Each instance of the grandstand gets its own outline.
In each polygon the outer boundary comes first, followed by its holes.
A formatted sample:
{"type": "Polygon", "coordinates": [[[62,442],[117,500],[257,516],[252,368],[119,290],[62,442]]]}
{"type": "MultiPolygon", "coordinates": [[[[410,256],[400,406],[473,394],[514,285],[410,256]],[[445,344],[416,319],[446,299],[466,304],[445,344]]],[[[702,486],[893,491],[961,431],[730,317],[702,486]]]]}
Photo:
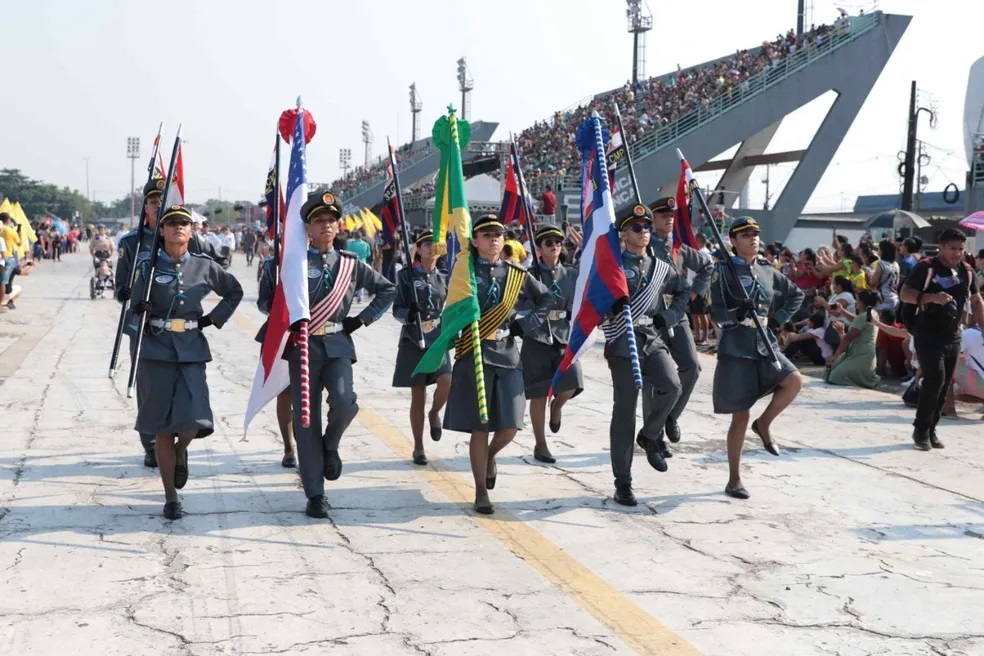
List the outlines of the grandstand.
{"type": "MultiPolygon", "coordinates": [[[[781,162],[800,162],[772,210],[747,210],[763,224],[769,240],[782,240],[787,237],[908,25],[912,17],[877,13],[842,18],[798,36],[792,31],[747,50],[599,94],[532,126],[517,136],[527,181],[536,197],[546,184],[552,184],[560,202],[576,214],[580,189],[580,157],[571,144],[577,125],[596,110],[611,121],[614,103],[619,103],[644,202],[672,193],[680,170],[675,150],[681,148],[696,171],[723,170],[719,184],[733,192],[745,187],[755,166],[781,162]],[[832,89],[838,94],[815,136],[804,149],[785,153],[765,153],[783,118],[832,89]],[[709,161],[738,144],[738,151],[728,160],[709,161]]],[[[428,139],[403,147],[402,178],[405,192],[412,200],[407,211],[422,206],[427,194],[426,184],[438,170],[439,156],[428,139]]],[[[379,166],[341,183],[355,188],[344,196],[347,207],[373,206],[381,201],[384,167],[379,166]]],[[[616,208],[635,202],[625,168],[616,175],[616,208]]],[[[495,131],[496,123],[473,122],[473,142],[487,142],[495,131]]],[[[735,195],[726,196],[726,209],[734,203],[735,195]]],[[[480,158],[480,153],[466,153],[466,160],[480,158]]]]}

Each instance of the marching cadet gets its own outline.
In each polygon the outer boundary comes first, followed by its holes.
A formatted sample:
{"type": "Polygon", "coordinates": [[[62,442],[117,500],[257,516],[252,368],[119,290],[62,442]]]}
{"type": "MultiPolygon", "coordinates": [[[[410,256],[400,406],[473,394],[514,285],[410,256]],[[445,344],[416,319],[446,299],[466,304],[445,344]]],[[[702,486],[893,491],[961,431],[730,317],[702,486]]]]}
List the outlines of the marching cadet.
{"type": "MultiPolygon", "coordinates": [[[[279,393],[276,399],[276,414],[284,448],[284,454],[282,458],[281,465],[286,468],[294,468],[297,464],[292,437],[292,415],[290,391],[286,389],[279,393]]],[[[259,267],[259,286],[257,304],[258,310],[266,316],[270,313],[276,288],[276,263],[273,257],[263,259],[259,267]]],[[[268,319],[262,325],[255,339],[261,344],[261,353],[268,323],[268,319]]]]}
{"type": "MultiPolygon", "coordinates": [[[[662,197],[649,206],[653,214],[653,232],[655,236],[651,243],[653,254],[672,266],[678,275],[685,277],[687,270],[695,274],[691,281],[690,300],[704,296],[707,291],[713,266],[712,258],[685,244],[674,245],[672,241],[675,215],[675,199],[671,197],[662,197]]],[[[679,419],[687,404],[701,371],[693,336],[687,316],[684,312],[676,325],[669,325],[661,330],[661,336],[676,364],[681,386],[681,394],[666,420],[665,435],[673,443],[679,442],[681,438],[679,419]]],[[[658,442],[664,457],[672,457],[672,453],[661,436],[658,442]]],[[[643,400],[644,415],[650,399],[644,395],[643,400]]]]}
{"type": "Polygon", "coordinates": [[[401,269],[397,277],[397,294],[393,306],[393,316],[404,325],[400,335],[392,386],[399,388],[411,387],[410,423],[414,438],[413,463],[419,465],[427,465],[423,441],[424,411],[427,385],[437,384],[428,417],[431,438],[435,441],[441,440],[442,432],[440,412],[447,402],[451,383],[451,364],[448,354],[435,372],[411,376],[426,351],[434,342],[440,331],[440,317],[447,295],[447,276],[436,268],[437,257],[433,249],[433,232],[428,230],[419,235],[415,242],[416,253],[414,266],[401,269]],[[424,333],[425,349],[420,348],[420,332],[417,322],[419,317],[424,333]]]}
{"type": "MultiPolygon", "coordinates": [[[[570,336],[570,315],[573,305],[577,272],[576,268],[568,268],[559,262],[564,236],[560,228],[552,224],[544,224],[536,232],[533,240],[539,261],[528,270],[532,277],[547,287],[551,294],[550,310],[546,321],[538,321],[535,314],[530,322],[525,314],[518,320],[523,330],[521,357],[525,394],[530,403],[530,418],[535,438],[534,459],[551,465],[556,462],[549,449],[544,432],[547,407],[547,397],[555,374],[563,357],[570,336]]],[[[565,372],[554,391],[554,397],[550,404],[549,428],[553,434],[560,430],[563,405],[583,390],[583,376],[580,363],[576,362],[565,372]]],[[[521,311],[531,308],[531,298],[523,298],[517,307],[521,311]]]]}
{"type": "Polygon", "coordinates": [[[632,506],[638,505],[632,490],[633,439],[638,394],[633,373],[630,347],[625,323],[622,317],[622,308],[627,301],[631,309],[633,327],[643,379],[643,398],[650,397],[650,403],[644,404],[643,425],[636,438],[646,452],[648,462],[656,471],[665,472],[668,467],[659,443],[667,418],[679,399],[682,386],[675,366],[661,335],[662,328],[678,325],[684,312],[690,288],[689,282],[664,261],[647,255],[653,221],[652,211],[642,205],[636,205],[617,221],[624,247],[622,259],[630,298],[616,303],[603,325],[606,338],[605,355],[613,381],[613,410],[610,428],[610,451],[615,484],[614,500],[621,505],[632,506]]]}
{"type": "Polygon", "coordinates": [[[735,280],[726,262],[718,262],[713,271],[711,285],[711,318],[721,329],[713,387],[713,412],[732,415],[727,437],[729,477],[724,493],[734,498],[747,499],[750,495],[741,483],[740,460],[751,408],[758,399],[771,394],[769,405],[751,427],[769,453],[778,457],[779,452],[770,433],[772,423],[800,392],[803,380],[796,368],[782,353],[771,331],[766,331],[782,368],[775,370],[766,347],[755,326],[752,314],[757,314],[765,326],[774,300],[781,299],[783,305],[774,309],[773,319],[780,324],[786,323],[800,307],[804,298],[803,292],[759,254],[760,228],[752,217],[738,217],[728,230],[739,280],[735,280]],[[739,284],[746,289],[749,299],[742,293],[739,284]]]}
{"type": "Polygon", "coordinates": [[[333,244],[338,233],[342,202],[333,192],[311,193],[301,209],[301,217],[306,225],[310,245],[307,256],[308,285],[311,320],[309,324],[309,366],[311,386],[310,406],[311,422],[308,428],[301,426],[300,351],[289,342],[284,356],[289,363],[291,403],[299,411],[294,413],[294,432],[303,488],[308,500],[305,513],[311,518],[328,517],[323,480],[335,481],[341,476],[342,464],[338,451],[341,436],[359,411],[353,387],[352,366],[357,360],[351,333],[378,320],[390,306],[396,294],[395,286],[352,253],[334,249],[333,244]],[[348,316],[357,289],[365,289],[375,297],[357,316],[348,316]],[[328,392],[328,410],[323,433],[321,415],[322,389],[328,392]]]}
{"type": "MultiPolygon", "coordinates": [[[[118,258],[115,274],[115,286],[117,298],[121,303],[131,300],[132,290],[128,287],[134,261],[143,271],[147,267],[152,249],[165,180],[159,178],[149,181],[144,189],[144,199],[141,217],[144,227],[142,231],[135,229],[125,234],[120,240],[118,246],[118,258]]],[[[149,433],[140,433],[140,440],[144,450],[144,466],[150,468],[157,467],[154,435],[149,433]]],[[[136,322],[131,314],[124,325],[124,332],[130,340],[131,358],[133,353],[136,322]]]]}
{"type": "Polygon", "coordinates": [[[153,281],[146,280],[151,266],[139,271],[136,285],[140,300],[134,304],[135,316],[146,313],[145,334],[139,355],[136,378],[138,412],[135,429],[156,437],[156,454],[165,495],[164,516],[173,520],[183,516],[177,490],[182,489],[188,480],[188,447],[193,439],[206,437],[215,431],[206,378],[206,363],[213,359],[203,330],[209,326],[222,327],[232,315],[244,295],[239,282],[212,259],[189,251],[192,219],[191,212],[181,205],[173,205],[160,216],[163,247],[157,253],[153,281]],[[202,306],[203,299],[213,291],[223,299],[206,315],[202,306]],[[149,301],[142,300],[146,284],[151,284],[149,301]]]}
{"type": "Polygon", "coordinates": [[[511,442],[522,425],[525,407],[520,355],[515,338],[522,335],[523,329],[516,320],[516,305],[521,296],[527,298],[532,308],[523,323],[531,332],[546,320],[554,299],[546,287],[532,278],[521,266],[501,260],[504,226],[495,214],[485,214],[473,223],[471,245],[481,318],[479,322],[488,416],[488,423],[481,423],[470,335],[466,334],[458,340],[449,401],[443,428],[470,434],[470,460],[476,487],[475,510],[483,515],[495,512],[487,491],[495,488],[497,476],[496,455],[511,442]]]}

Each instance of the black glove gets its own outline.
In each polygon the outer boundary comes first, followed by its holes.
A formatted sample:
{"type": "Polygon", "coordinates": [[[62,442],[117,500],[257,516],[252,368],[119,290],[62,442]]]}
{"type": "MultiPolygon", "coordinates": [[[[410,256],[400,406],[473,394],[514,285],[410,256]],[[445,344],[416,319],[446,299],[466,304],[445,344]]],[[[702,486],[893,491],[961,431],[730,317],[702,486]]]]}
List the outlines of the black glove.
{"type": "Polygon", "coordinates": [[[139,300],[133,305],[131,310],[133,314],[138,316],[150,310],[152,306],[150,302],[146,300],[139,300]]]}
{"type": "Polygon", "coordinates": [[[204,315],[198,319],[198,328],[203,329],[214,325],[210,315],[204,315]]]}
{"type": "Polygon", "coordinates": [[[611,314],[615,316],[619,316],[623,313],[623,309],[628,303],[628,297],[622,297],[615,301],[611,309],[611,314]]]}
{"type": "Polygon", "coordinates": [[[565,319],[569,322],[572,318],[572,310],[568,309],[565,314],[565,319]]]}
{"type": "Polygon", "coordinates": [[[344,332],[350,335],[364,325],[361,319],[357,317],[345,317],[342,322],[344,332]]]}
{"type": "Polygon", "coordinates": [[[744,320],[756,312],[756,304],[754,300],[745,298],[747,299],[740,299],[737,304],[736,311],[736,318],[739,322],[744,320]]]}
{"type": "Polygon", "coordinates": [[[419,305],[415,302],[410,302],[408,305],[406,317],[406,324],[415,324],[418,318],[420,313],[420,309],[419,305]]]}
{"type": "Polygon", "coordinates": [[[666,320],[662,315],[658,314],[652,317],[653,321],[653,328],[657,330],[661,329],[666,327],[666,320]]]}
{"type": "Polygon", "coordinates": [[[523,330],[519,323],[514,321],[510,324],[509,329],[510,336],[515,337],[523,337],[523,330]]]}
{"type": "Polygon", "coordinates": [[[131,300],[132,294],[131,289],[127,287],[122,287],[117,294],[119,301],[124,302],[131,300]]]}

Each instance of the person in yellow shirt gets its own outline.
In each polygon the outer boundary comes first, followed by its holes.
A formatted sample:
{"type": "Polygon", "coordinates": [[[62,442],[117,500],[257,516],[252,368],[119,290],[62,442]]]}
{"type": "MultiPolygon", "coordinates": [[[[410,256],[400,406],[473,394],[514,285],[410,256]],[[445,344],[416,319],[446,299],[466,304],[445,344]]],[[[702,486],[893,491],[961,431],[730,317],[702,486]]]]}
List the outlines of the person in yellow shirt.
{"type": "Polygon", "coordinates": [[[504,242],[504,253],[509,252],[508,258],[502,258],[521,264],[526,261],[528,255],[522,243],[517,238],[517,234],[515,230],[510,229],[506,234],[506,238],[504,242]]]}
{"type": "Polygon", "coordinates": [[[5,241],[5,255],[4,259],[5,263],[2,280],[2,283],[5,287],[10,281],[18,262],[17,253],[21,244],[21,240],[17,232],[13,226],[13,219],[7,212],[0,213],[0,237],[5,241]]]}
{"type": "Polygon", "coordinates": [[[856,291],[864,290],[868,288],[867,281],[867,276],[864,270],[863,261],[859,255],[853,255],[850,259],[850,274],[848,278],[853,284],[856,291]]]}

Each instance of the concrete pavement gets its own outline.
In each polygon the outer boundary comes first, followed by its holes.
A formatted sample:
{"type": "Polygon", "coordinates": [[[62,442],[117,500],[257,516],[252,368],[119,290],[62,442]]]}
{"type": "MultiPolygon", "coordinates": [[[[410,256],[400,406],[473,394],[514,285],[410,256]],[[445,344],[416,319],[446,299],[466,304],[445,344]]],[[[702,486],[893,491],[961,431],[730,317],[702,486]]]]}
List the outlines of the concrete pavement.
{"type": "Polygon", "coordinates": [[[126,362],[115,382],[105,378],[119,307],[111,300],[88,300],[88,258],[81,254],[43,265],[28,279],[17,310],[0,315],[0,493],[0,652],[12,654],[755,654],[983,654],[984,639],[984,424],[976,413],[941,426],[945,451],[916,452],[909,441],[911,414],[895,396],[808,382],[801,397],[773,428],[783,457],[770,457],[751,434],[746,449],[745,482],[753,497],[743,503],[726,497],[725,419],[709,412],[714,360],[702,355],[704,371],[683,422],[684,436],[665,475],[651,470],[638,452],[635,466],[636,510],[615,505],[606,444],[612,392],[600,350],[586,360],[587,391],[567,406],[562,431],[551,439],[557,466],[535,463],[528,429],[500,456],[495,516],[478,518],[469,510],[472,496],[466,438],[448,431],[440,443],[427,442],[430,467],[411,465],[407,392],[389,387],[398,326],[389,318],[357,333],[356,386],[362,411],[342,442],[343,477],[328,485],[329,521],[307,519],[297,475],[279,466],[281,449],[272,406],[255,422],[245,442],[240,428],[259,346],[251,339],[262,319],[255,307],[255,268],[233,265],[248,294],[236,318],[222,330],[207,332],[217,358],[208,368],[217,433],[193,445],[182,520],[170,523],[161,516],[163,497],[157,472],[145,469],[133,423],[135,403],[125,398],[126,362]]]}

